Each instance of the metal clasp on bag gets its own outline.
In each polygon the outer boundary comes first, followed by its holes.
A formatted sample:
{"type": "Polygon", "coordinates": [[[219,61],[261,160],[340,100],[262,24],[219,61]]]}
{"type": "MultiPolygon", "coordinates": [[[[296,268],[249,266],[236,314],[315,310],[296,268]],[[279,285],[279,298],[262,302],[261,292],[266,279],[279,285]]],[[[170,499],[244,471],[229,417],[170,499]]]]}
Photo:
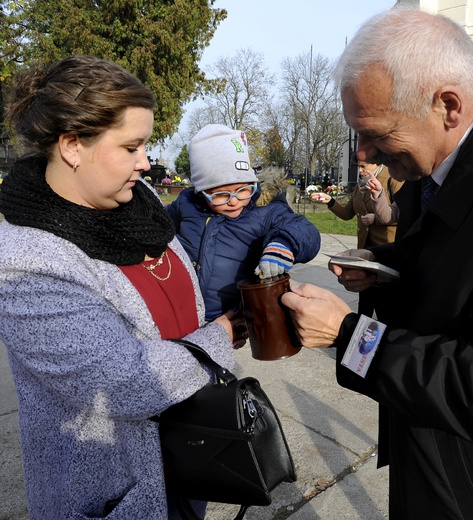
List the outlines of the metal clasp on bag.
{"type": "Polygon", "coordinates": [[[245,397],[245,402],[249,416],[252,418],[256,418],[257,414],[257,410],[254,404],[252,399],[248,397],[248,393],[245,397]]]}
{"type": "Polygon", "coordinates": [[[264,417],[265,413],[264,407],[262,407],[260,402],[256,399],[249,398],[249,394],[246,390],[244,393],[243,404],[244,409],[246,409],[249,416],[252,419],[250,424],[244,429],[249,433],[253,433],[256,427],[261,431],[266,431],[268,425],[264,417]]]}
{"type": "Polygon", "coordinates": [[[258,415],[258,411],[253,401],[249,396],[248,392],[246,390],[243,394],[243,406],[246,410],[251,420],[251,422],[246,426],[245,431],[249,433],[253,433],[255,424],[258,415]]]}

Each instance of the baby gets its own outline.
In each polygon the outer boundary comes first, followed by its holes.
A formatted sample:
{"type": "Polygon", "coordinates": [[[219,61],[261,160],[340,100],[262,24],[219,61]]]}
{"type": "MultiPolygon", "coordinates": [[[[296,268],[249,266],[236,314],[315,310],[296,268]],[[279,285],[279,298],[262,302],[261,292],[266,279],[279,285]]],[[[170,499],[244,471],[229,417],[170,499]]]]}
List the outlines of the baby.
{"type": "Polygon", "coordinates": [[[210,321],[230,309],[238,307],[240,303],[240,295],[236,285],[238,281],[252,276],[256,273],[261,278],[270,278],[288,272],[296,262],[307,262],[315,257],[320,248],[320,235],[317,229],[305,216],[294,213],[287,203],[285,193],[280,191],[266,205],[256,205],[262,191],[258,179],[250,165],[246,133],[217,124],[209,124],[200,130],[190,142],[189,149],[192,188],[185,189],[174,202],[167,208],[175,224],[178,238],[190,257],[197,272],[206,307],[206,319],[210,321]]]}

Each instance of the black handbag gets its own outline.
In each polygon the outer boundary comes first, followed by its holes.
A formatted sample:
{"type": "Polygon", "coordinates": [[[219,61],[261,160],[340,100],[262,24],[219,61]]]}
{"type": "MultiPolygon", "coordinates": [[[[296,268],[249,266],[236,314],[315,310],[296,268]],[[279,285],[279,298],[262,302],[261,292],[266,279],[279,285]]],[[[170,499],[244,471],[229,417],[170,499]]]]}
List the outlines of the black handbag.
{"type": "Polygon", "coordinates": [[[185,346],[205,366],[212,371],[215,377],[215,383],[204,387],[188,399],[171,407],[158,416],[151,418],[159,423],[160,436],[168,491],[175,497],[182,517],[189,520],[198,518],[188,503],[189,499],[242,505],[235,520],[241,519],[249,505],[268,505],[272,502],[270,492],[282,482],[294,482],[296,478],[292,457],[279,420],[273,406],[256,379],[251,377],[240,379],[211,359],[205,351],[196,345],[185,340],[171,340],[185,346]]]}

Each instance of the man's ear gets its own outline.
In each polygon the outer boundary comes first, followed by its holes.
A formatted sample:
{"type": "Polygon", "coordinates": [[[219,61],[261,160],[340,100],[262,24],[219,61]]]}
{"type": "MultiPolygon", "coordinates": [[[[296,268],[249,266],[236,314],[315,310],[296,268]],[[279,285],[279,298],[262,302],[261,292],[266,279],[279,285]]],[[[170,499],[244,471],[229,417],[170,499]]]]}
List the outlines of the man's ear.
{"type": "Polygon", "coordinates": [[[79,164],[79,159],[78,146],[80,142],[79,137],[75,134],[61,134],[58,141],[61,158],[68,164],[72,167],[75,165],[78,166],[79,164]]]}
{"type": "Polygon", "coordinates": [[[438,110],[442,111],[442,115],[445,126],[449,128],[456,128],[460,123],[464,112],[463,101],[463,96],[461,90],[456,86],[448,85],[442,87],[435,92],[434,95],[433,105],[434,111],[438,110]]]}

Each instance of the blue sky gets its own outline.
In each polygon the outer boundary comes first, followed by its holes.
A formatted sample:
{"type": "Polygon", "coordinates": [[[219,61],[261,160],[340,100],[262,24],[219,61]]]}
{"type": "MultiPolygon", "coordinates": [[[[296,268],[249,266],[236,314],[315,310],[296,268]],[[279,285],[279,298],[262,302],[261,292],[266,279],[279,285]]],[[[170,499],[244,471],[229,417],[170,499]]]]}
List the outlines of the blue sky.
{"type": "MultiPolygon", "coordinates": [[[[200,65],[203,70],[222,56],[234,56],[239,49],[250,48],[263,54],[266,65],[270,71],[277,74],[282,60],[288,57],[294,57],[300,54],[312,51],[314,55],[319,54],[335,59],[342,53],[346,40],[350,40],[360,26],[368,18],[393,6],[397,0],[216,0],[214,7],[227,9],[228,16],[218,27],[209,47],[205,49],[200,65]]],[[[175,154],[170,149],[163,151],[163,158],[172,163],[175,154]]],[[[181,130],[186,128],[186,114],[181,123],[181,130]]],[[[189,113],[195,105],[189,103],[185,109],[189,113]]],[[[156,148],[151,154],[153,158],[160,156],[156,148]]]]}
{"type": "Polygon", "coordinates": [[[236,50],[249,47],[263,54],[267,65],[273,71],[277,71],[283,58],[296,56],[309,51],[312,45],[314,54],[322,54],[330,58],[337,58],[343,50],[346,39],[350,39],[362,23],[371,16],[392,7],[396,0],[216,0],[214,8],[225,8],[229,15],[218,27],[209,47],[203,52],[202,66],[212,64],[219,56],[233,56],[236,50]]]}

